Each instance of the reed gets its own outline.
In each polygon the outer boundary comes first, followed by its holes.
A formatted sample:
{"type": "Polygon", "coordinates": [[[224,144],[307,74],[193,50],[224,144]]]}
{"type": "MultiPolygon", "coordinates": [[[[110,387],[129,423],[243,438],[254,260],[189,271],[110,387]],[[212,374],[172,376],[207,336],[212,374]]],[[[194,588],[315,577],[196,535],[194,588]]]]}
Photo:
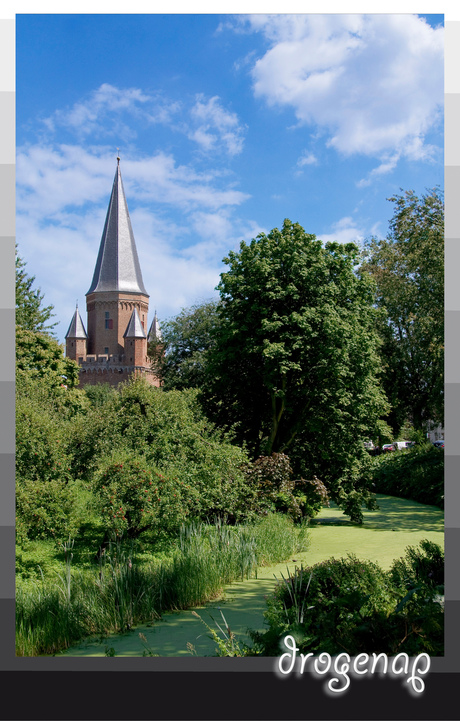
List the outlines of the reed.
{"type": "Polygon", "coordinates": [[[288,521],[281,522],[269,516],[257,525],[231,527],[219,520],[213,524],[191,523],[181,528],[176,549],[169,557],[142,563],[135,545],[121,542],[111,543],[101,555],[98,566],[90,570],[72,570],[72,545],[67,545],[62,574],[58,574],[58,580],[43,580],[26,590],[18,588],[16,599],[16,655],[29,656],[54,654],[89,636],[104,637],[108,634],[130,630],[137,624],[156,621],[166,611],[184,609],[200,605],[218,596],[224,586],[239,578],[247,578],[256,573],[258,563],[275,563],[284,552],[282,560],[286,560],[299,542],[299,531],[288,521]]]}

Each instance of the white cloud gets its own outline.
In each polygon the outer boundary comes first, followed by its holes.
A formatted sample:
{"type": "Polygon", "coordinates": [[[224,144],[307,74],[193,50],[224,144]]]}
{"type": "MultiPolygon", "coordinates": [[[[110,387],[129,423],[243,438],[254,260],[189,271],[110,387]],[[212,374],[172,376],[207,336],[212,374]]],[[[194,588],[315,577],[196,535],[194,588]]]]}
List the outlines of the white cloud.
{"type": "Polygon", "coordinates": [[[252,70],[254,93],[272,106],[289,106],[294,110],[299,126],[312,125],[327,133],[328,146],[347,156],[358,153],[383,160],[377,173],[389,172],[394,166],[387,162],[389,157],[406,157],[412,160],[430,160],[438,150],[426,144],[426,134],[438,125],[442,115],[443,93],[443,27],[434,29],[415,15],[392,14],[348,15],[312,15],[248,16],[239,20],[264,35],[270,47],[254,64],[252,70]]]}
{"type": "Polygon", "coordinates": [[[360,244],[364,239],[365,235],[362,230],[357,227],[354,221],[351,217],[347,216],[332,224],[332,232],[328,233],[317,234],[317,237],[325,243],[327,242],[352,243],[360,244]]]}
{"type": "Polygon", "coordinates": [[[206,99],[203,94],[198,94],[194,105],[191,110],[191,120],[196,126],[189,131],[188,137],[198,143],[202,149],[206,152],[224,147],[230,156],[241,154],[244,140],[243,135],[244,129],[240,124],[237,115],[225,109],[222,105],[218,96],[206,99]]]}
{"type": "MultiPolygon", "coordinates": [[[[92,151],[77,145],[65,145],[51,146],[32,145],[17,149],[17,210],[31,215],[45,216],[49,219],[63,210],[70,207],[99,202],[109,195],[115,168],[113,153],[108,153],[105,148],[99,153],[97,148],[92,151]]],[[[233,188],[227,180],[227,188],[222,181],[220,172],[211,169],[204,172],[198,172],[191,166],[177,164],[173,156],[160,152],[146,158],[123,158],[122,169],[125,187],[132,199],[170,204],[185,212],[197,206],[213,208],[239,205],[250,196],[233,188]]]]}
{"type": "Polygon", "coordinates": [[[297,165],[298,167],[302,168],[308,165],[317,165],[318,161],[317,157],[312,153],[307,151],[303,151],[302,155],[298,158],[297,165]]]}
{"type": "Polygon", "coordinates": [[[119,135],[133,137],[133,132],[121,119],[122,114],[133,115],[143,114],[152,120],[155,116],[153,112],[149,114],[146,107],[154,103],[154,99],[137,88],[121,89],[107,83],[104,83],[86,98],[77,102],[69,108],[56,110],[51,116],[42,120],[46,128],[51,131],[61,127],[71,131],[81,138],[93,133],[106,136],[115,134],[119,135]],[[105,122],[109,114],[112,118],[110,123],[105,122]]]}

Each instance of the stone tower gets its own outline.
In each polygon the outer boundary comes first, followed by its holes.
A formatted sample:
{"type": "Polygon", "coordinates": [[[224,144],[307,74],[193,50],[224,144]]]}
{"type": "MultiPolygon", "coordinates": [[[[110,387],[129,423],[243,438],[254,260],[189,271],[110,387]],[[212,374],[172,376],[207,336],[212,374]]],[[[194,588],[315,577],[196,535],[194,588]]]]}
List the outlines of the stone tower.
{"type": "MultiPolygon", "coordinates": [[[[151,369],[151,362],[147,355],[147,324],[149,297],[144,285],[121,176],[119,158],[117,158],[117,166],[108,209],[91,286],[86,294],[88,323],[86,332],[77,307],[66,335],[66,355],[80,363],[80,385],[108,382],[112,385],[116,385],[134,375],[142,375],[153,385],[159,386],[159,382],[151,369]]],[[[156,314],[148,334],[161,338],[156,314]]]]}

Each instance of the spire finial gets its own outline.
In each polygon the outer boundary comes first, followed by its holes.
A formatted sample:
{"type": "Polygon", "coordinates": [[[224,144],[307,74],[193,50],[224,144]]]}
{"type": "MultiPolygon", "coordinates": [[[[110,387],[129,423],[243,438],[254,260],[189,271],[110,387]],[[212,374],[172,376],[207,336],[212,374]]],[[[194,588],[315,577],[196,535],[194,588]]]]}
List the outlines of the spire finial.
{"type": "Polygon", "coordinates": [[[119,167],[120,160],[119,149],[117,146],[117,164],[119,167]]]}
{"type": "Polygon", "coordinates": [[[76,301],[76,309],[78,309],[78,298],[76,301]]]}

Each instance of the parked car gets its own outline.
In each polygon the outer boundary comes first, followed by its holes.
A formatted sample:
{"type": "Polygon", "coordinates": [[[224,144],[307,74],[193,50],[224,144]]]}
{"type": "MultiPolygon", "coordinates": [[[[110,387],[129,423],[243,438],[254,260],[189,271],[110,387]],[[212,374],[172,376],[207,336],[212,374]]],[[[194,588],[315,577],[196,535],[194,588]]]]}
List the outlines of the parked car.
{"type": "Polygon", "coordinates": [[[409,441],[397,441],[393,443],[395,450],[400,450],[405,449],[411,447],[411,442],[409,441]]]}
{"type": "Polygon", "coordinates": [[[439,440],[435,441],[434,440],[433,445],[436,447],[444,449],[444,439],[439,440]]]}
{"type": "Polygon", "coordinates": [[[395,450],[394,444],[384,444],[382,447],[382,452],[390,452],[395,450]]]}

